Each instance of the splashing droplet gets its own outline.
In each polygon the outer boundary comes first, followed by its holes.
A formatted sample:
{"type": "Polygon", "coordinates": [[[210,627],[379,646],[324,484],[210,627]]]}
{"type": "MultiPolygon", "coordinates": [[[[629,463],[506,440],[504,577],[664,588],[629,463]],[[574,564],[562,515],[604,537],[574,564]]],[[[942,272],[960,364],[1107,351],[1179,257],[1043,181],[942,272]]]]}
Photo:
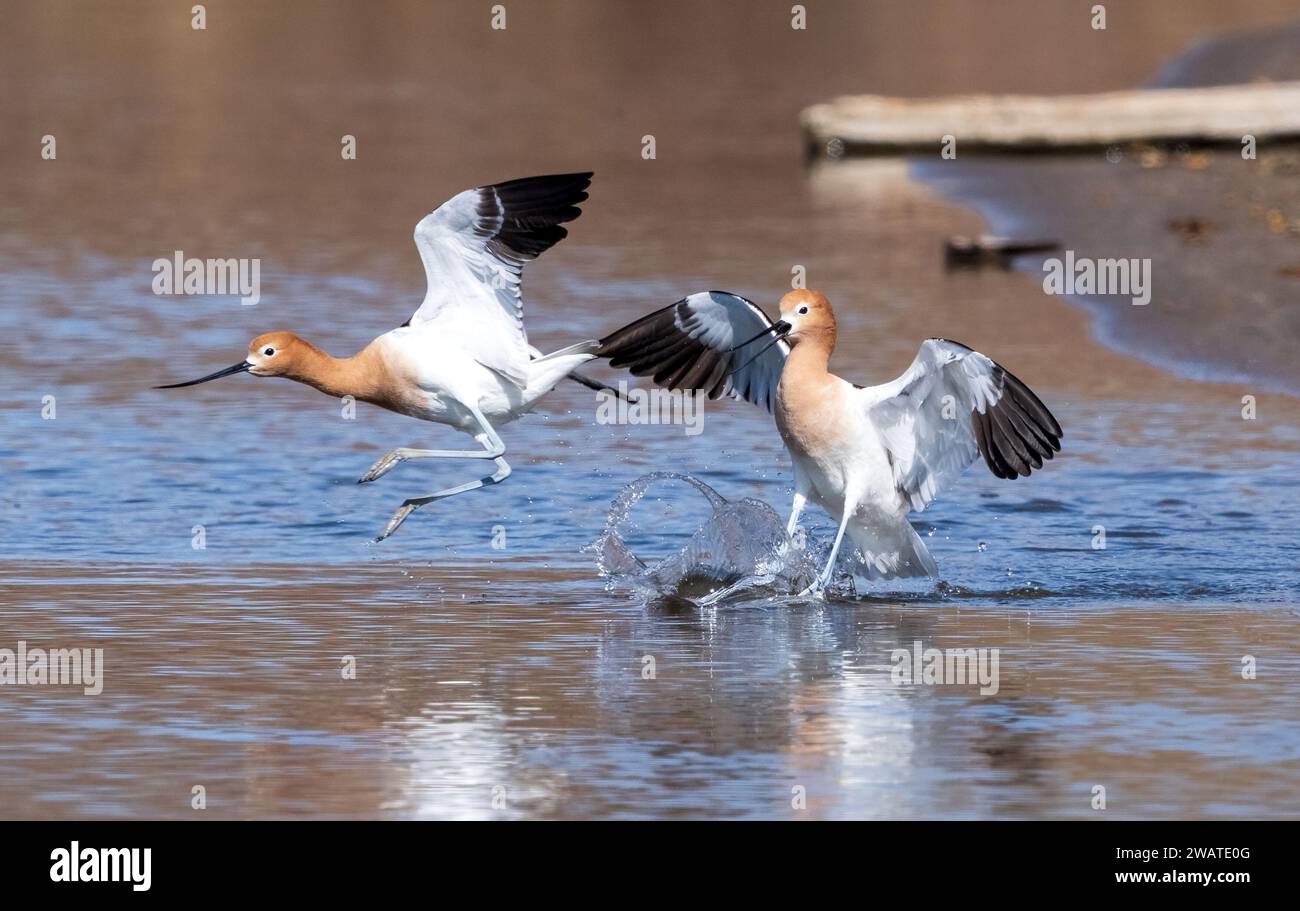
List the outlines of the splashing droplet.
{"type": "MultiPolygon", "coordinates": [[[[684,597],[702,604],[714,603],[741,591],[752,594],[759,588],[786,594],[800,590],[814,578],[816,567],[809,554],[786,535],[783,520],[765,502],[750,498],[729,502],[705,483],[688,475],[670,472],[655,472],[630,483],[613,501],[602,536],[590,548],[596,555],[598,568],[609,584],[631,588],[651,597],[684,597]],[[676,553],[649,565],[635,555],[622,538],[633,506],[645,496],[649,486],[664,480],[680,481],[695,487],[713,508],[711,516],[676,553]]],[[[673,513],[673,503],[660,503],[665,512],[673,513]]]]}

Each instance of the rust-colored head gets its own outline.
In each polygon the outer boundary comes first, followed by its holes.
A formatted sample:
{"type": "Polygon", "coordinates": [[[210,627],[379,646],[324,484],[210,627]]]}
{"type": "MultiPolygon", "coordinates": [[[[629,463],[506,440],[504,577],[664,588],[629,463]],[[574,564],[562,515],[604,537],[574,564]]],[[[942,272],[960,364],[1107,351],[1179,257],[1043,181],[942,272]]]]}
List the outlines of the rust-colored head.
{"type": "Polygon", "coordinates": [[[259,335],[249,343],[246,361],[249,365],[248,372],[258,376],[282,376],[297,377],[302,375],[303,360],[312,349],[310,345],[292,332],[277,331],[259,335]]]}
{"type": "Polygon", "coordinates": [[[837,331],[835,316],[828,300],[821,292],[799,288],[784,295],[779,304],[781,319],[792,327],[785,336],[793,346],[803,341],[813,340],[830,348],[834,347],[837,331]]]}

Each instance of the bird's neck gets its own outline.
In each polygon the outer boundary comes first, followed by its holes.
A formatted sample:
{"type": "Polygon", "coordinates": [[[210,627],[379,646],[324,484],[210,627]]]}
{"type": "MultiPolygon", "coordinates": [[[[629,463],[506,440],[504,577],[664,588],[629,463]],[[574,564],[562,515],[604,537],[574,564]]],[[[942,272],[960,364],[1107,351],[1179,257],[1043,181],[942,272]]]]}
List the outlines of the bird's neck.
{"type": "Polygon", "coordinates": [[[315,388],[327,395],[338,398],[348,395],[364,401],[370,401],[380,397],[383,374],[376,352],[371,345],[354,356],[346,358],[337,358],[309,343],[303,342],[294,370],[286,375],[290,378],[315,388]]]}
{"type": "Polygon", "coordinates": [[[834,329],[818,329],[802,333],[789,354],[783,375],[787,374],[793,369],[796,375],[812,378],[829,373],[829,362],[835,346],[836,336],[834,329]]]}
{"type": "Polygon", "coordinates": [[[777,390],[775,416],[777,428],[788,448],[793,452],[803,454],[822,452],[838,444],[843,420],[839,409],[843,383],[829,372],[828,365],[834,345],[833,334],[824,333],[802,334],[787,358],[777,390]]]}

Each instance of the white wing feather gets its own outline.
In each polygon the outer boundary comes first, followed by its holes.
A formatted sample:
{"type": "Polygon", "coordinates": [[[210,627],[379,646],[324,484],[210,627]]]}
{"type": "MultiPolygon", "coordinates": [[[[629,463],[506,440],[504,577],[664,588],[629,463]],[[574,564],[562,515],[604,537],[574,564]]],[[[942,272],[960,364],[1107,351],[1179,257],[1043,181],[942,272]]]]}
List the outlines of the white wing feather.
{"type": "Polygon", "coordinates": [[[888,449],[897,488],[908,497],[914,510],[921,511],[969,465],[983,454],[993,474],[1007,478],[1026,476],[1060,449],[1061,428],[1049,411],[1025,385],[988,357],[961,344],[942,339],[928,339],[908,369],[893,382],[860,390],[866,412],[888,449]]]}
{"type": "Polygon", "coordinates": [[[476,360],[523,388],[528,378],[529,347],[524,326],[521,284],[523,265],[567,235],[560,223],[578,217],[591,174],[587,173],[529,178],[463,191],[418,222],[413,237],[427,275],[426,297],[408,323],[413,327],[432,326],[459,339],[476,360]]]}

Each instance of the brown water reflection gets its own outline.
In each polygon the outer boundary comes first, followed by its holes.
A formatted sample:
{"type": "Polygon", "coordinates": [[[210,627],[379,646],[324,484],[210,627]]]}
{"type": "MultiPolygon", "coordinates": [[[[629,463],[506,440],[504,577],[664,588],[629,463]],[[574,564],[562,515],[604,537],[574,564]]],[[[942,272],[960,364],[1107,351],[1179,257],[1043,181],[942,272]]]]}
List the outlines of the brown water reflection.
{"type": "MultiPolygon", "coordinates": [[[[547,258],[572,279],[605,279],[601,298],[589,299],[543,264],[530,273],[530,324],[538,339],[571,338],[575,327],[598,332],[695,288],[732,287],[770,305],[787,285],[796,263],[838,303],[851,327],[842,356],[862,378],[892,376],[912,357],[917,338],[940,333],[996,351],[1026,374],[1092,395],[1157,388],[1162,397],[1182,395],[1166,375],[1094,346],[1083,313],[1050,313],[1031,280],[937,275],[936,248],[953,231],[978,232],[981,223],[901,178],[901,164],[883,166],[878,201],[854,172],[805,181],[796,116],[802,106],[829,95],[866,90],[908,95],[981,90],[1083,91],[1128,86],[1151,78],[1167,58],[1212,31],[1275,22],[1300,14],[1300,3],[1263,0],[1243,10],[1201,0],[1149,3],[1114,15],[1106,32],[1092,31],[1086,2],[820,4],[807,33],[792,33],[784,3],[533,4],[512,12],[507,30],[494,32],[476,3],[224,3],[201,33],[167,3],[27,4],[14,11],[0,68],[0,113],[9,127],[0,135],[1,251],[14,264],[35,264],[76,281],[100,255],[133,264],[126,277],[147,295],[151,260],[180,248],[196,256],[255,256],[263,259],[263,305],[206,307],[166,297],[138,317],[137,331],[166,338],[178,313],[251,335],[272,328],[297,328],[336,353],[349,353],[410,314],[424,279],[409,238],[415,221],[456,189],[522,173],[594,168],[593,198],[569,242],[547,258]],[[291,294],[294,275],[336,273],[382,281],[408,293],[359,320],[355,301],[291,294]],[[59,161],[41,161],[39,136],[58,138],[59,161]],[[358,137],[358,160],[340,160],[339,138],[358,137]],[[641,139],[656,136],[658,159],[641,160],[641,139]],[[610,278],[627,288],[610,299],[610,278]],[[1019,301],[1015,319],[998,310],[1019,301]]],[[[157,379],[157,365],[120,361],[102,381],[102,395],[136,390],[157,379]]],[[[0,365],[59,369],[34,351],[0,344],[0,365]]],[[[72,318],[78,300],[49,297],[41,305],[50,320],[72,318]]]]}
{"type": "Polygon", "coordinates": [[[1091,787],[1106,785],[1110,816],[1288,815],[1294,811],[1295,738],[1274,733],[1294,716],[1297,642],[1292,611],[1140,605],[1052,611],[880,605],[672,612],[610,603],[594,582],[583,599],[546,600],[547,572],[536,565],[448,575],[374,564],[363,572],[251,567],[171,579],[165,567],[82,575],[8,567],[0,594],[26,602],[26,640],[92,643],[106,649],[106,695],[95,698],[13,691],[8,721],[41,730],[43,748],[3,751],[14,787],[5,790],[5,816],[187,816],[192,785],[204,785],[211,816],[581,817],[631,815],[823,818],[914,816],[1092,816],[1091,787]],[[890,679],[890,651],[918,640],[937,648],[979,646],[1001,649],[1000,692],[984,698],[971,687],[898,687],[890,679]],[[1261,679],[1246,683],[1230,655],[1255,654],[1261,679]],[[791,810],[791,788],[806,787],[808,811],[791,810]],[[356,680],[339,675],[343,655],[357,658],[356,680]],[[647,652],[657,659],[654,679],[642,675],[647,652]]]}

